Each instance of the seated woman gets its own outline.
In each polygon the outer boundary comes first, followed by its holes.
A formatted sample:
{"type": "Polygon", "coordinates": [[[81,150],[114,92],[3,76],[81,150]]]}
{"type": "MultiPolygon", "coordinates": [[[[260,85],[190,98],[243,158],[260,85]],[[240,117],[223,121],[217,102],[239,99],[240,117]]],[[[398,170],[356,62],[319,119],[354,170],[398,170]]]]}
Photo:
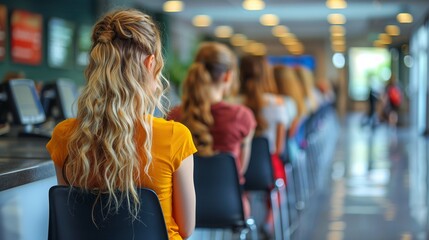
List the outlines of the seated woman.
{"type": "MultiPolygon", "coordinates": [[[[233,53],[223,44],[213,42],[209,42],[201,45],[194,60],[183,83],[183,89],[182,104],[172,109],[168,115],[168,119],[172,119],[183,123],[190,129],[199,154],[203,156],[209,156],[219,152],[230,152],[235,157],[236,163],[240,178],[241,183],[244,183],[244,174],[247,168],[250,156],[251,141],[256,123],[252,113],[249,109],[241,105],[229,104],[222,99],[230,92],[231,86],[234,80],[236,67],[236,59],[233,53]]],[[[250,213],[246,198],[243,197],[244,210],[247,217],[250,213]]]]}
{"type": "Polygon", "coordinates": [[[297,113],[293,119],[291,126],[289,130],[289,135],[292,136],[294,135],[298,126],[300,122],[307,114],[307,107],[304,95],[304,91],[302,86],[299,81],[294,70],[290,67],[283,65],[278,65],[274,67],[274,78],[276,82],[279,94],[291,97],[294,101],[296,105],[297,109],[297,113]]]}
{"type": "Polygon", "coordinates": [[[314,77],[312,72],[308,67],[304,66],[300,66],[296,67],[296,73],[303,90],[305,100],[307,109],[308,109],[309,113],[313,113],[317,111],[320,106],[321,102],[322,101],[320,92],[316,89],[314,81],[314,77]]]}
{"type": "MultiPolygon", "coordinates": [[[[285,103],[284,98],[278,95],[275,83],[272,77],[272,70],[265,57],[248,55],[242,58],[240,64],[240,94],[237,99],[250,108],[255,116],[257,122],[257,126],[255,132],[255,136],[265,136],[268,140],[269,144],[274,175],[275,179],[282,178],[286,184],[286,176],[283,163],[280,157],[284,149],[284,142],[286,138],[286,129],[289,124],[288,114],[285,103]]],[[[266,231],[271,235],[273,224],[272,211],[268,211],[267,220],[266,231]]]]}
{"type": "Polygon", "coordinates": [[[122,204],[128,204],[131,218],[135,218],[142,202],[138,200],[137,187],[152,188],[157,194],[160,201],[170,239],[182,239],[190,236],[195,226],[195,196],[193,178],[193,154],[196,150],[189,130],[182,124],[153,117],[155,107],[163,109],[160,99],[163,95],[163,78],[161,74],[163,63],[159,31],[151,17],[136,10],[123,10],[109,13],[100,19],[93,28],[89,64],[85,72],[87,83],[78,101],[78,118],[65,120],[57,125],[47,147],[54,162],[59,184],[77,186],[87,190],[96,189],[111,195],[105,207],[113,212],[122,204]]]}

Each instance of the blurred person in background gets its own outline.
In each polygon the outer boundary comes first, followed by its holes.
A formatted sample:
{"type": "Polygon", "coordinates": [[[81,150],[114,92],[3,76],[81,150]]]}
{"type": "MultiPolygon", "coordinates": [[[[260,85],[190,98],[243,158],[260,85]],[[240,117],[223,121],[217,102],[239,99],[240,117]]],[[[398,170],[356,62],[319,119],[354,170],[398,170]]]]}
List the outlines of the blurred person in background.
{"type": "Polygon", "coordinates": [[[383,120],[385,120],[390,126],[395,127],[397,126],[398,122],[398,117],[403,98],[401,89],[398,84],[395,76],[393,75],[392,74],[386,85],[384,93],[382,96],[382,112],[383,120]]]}
{"type": "Polygon", "coordinates": [[[315,87],[314,78],[312,71],[307,67],[305,66],[296,66],[296,71],[299,81],[301,84],[304,91],[304,95],[307,108],[308,109],[310,113],[312,113],[316,112],[319,107],[321,99],[320,95],[315,87]]]}
{"type": "Polygon", "coordinates": [[[279,94],[285,95],[290,97],[294,100],[297,109],[297,113],[293,119],[291,125],[289,132],[289,135],[292,136],[294,135],[299,124],[308,114],[308,108],[306,103],[304,91],[303,87],[298,78],[295,71],[291,67],[283,65],[278,65],[274,67],[274,78],[276,82],[278,88],[279,94]]]}
{"type": "MultiPolygon", "coordinates": [[[[283,154],[286,137],[286,130],[292,120],[288,118],[284,98],[278,94],[277,88],[273,76],[272,69],[267,60],[264,56],[258,56],[248,55],[241,58],[240,65],[240,91],[237,100],[251,109],[255,117],[257,124],[255,132],[255,136],[262,136],[268,138],[273,169],[274,179],[282,178],[286,185],[287,181],[284,169],[283,163],[280,157],[283,154]]],[[[272,211],[268,210],[266,218],[266,223],[262,230],[269,236],[273,234],[273,218],[272,211]]]]}
{"type": "MultiPolygon", "coordinates": [[[[245,183],[244,175],[247,169],[250,157],[251,143],[253,136],[256,122],[251,111],[246,107],[242,105],[228,103],[224,100],[231,90],[236,73],[236,57],[226,45],[214,42],[207,42],[200,45],[194,61],[190,67],[187,76],[183,82],[182,103],[171,110],[168,115],[168,119],[181,122],[189,128],[191,132],[198,151],[197,155],[206,156],[210,156],[220,152],[229,152],[234,156],[239,174],[241,184],[245,183]]],[[[246,217],[250,217],[250,207],[246,196],[243,194],[243,206],[246,217]]]]}
{"type": "Polygon", "coordinates": [[[336,98],[335,93],[332,87],[332,85],[330,81],[326,79],[319,79],[315,84],[316,87],[322,95],[323,106],[324,105],[328,104],[333,105],[334,103],[336,98]]]}

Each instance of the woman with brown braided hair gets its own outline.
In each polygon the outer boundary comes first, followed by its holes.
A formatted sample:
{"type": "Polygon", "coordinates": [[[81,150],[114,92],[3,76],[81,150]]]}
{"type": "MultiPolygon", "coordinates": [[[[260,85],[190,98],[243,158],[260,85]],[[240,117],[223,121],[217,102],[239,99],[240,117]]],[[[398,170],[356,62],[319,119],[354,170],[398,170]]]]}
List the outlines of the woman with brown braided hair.
{"type": "MultiPolygon", "coordinates": [[[[183,89],[182,104],[172,110],[169,114],[168,118],[184,123],[190,130],[197,148],[199,155],[208,156],[215,154],[217,152],[230,152],[235,158],[240,177],[241,183],[244,183],[244,174],[247,168],[250,156],[250,151],[251,141],[256,123],[251,111],[247,108],[241,105],[229,104],[223,100],[229,91],[233,82],[236,68],[236,59],[233,53],[223,44],[212,42],[201,44],[194,61],[183,84],[183,89]]],[[[250,212],[245,198],[243,198],[244,209],[246,214],[250,212]]]]}
{"type": "Polygon", "coordinates": [[[182,124],[153,117],[155,107],[162,110],[161,99],[164,93],[164,79],[161,73],[163,67],[160,34],[151,17],[136,10],[119,10],[107,14],[98,21],[94,27],[88,67],[85,72],[87,83],[78,101],[78,113],[76,118],[66,120],[58,124],[47,147],[55,164],[59,184],[77,186],[86,190],[98,189],[102,192],[107,192],[110,196],[105,206],[110,212],[116,212],[122,204],[126,204],[132,218],[136,218],[140,205],[146,203],[138,201],[137,188],[142,187],[153,189],[157,194],[160,201],[170,239],[182,239],[190,236],[195,226],[195,196],[193,180],[193,154],[196,150],[189,130],[182,124]]]}

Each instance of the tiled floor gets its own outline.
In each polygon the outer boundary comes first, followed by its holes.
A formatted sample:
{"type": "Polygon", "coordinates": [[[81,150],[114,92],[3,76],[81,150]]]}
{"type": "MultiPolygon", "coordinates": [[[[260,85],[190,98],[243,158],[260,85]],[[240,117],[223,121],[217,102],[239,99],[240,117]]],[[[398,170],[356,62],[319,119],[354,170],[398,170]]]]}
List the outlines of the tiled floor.
{"type": "Polygon", "coordinates": [[[353,240],[357,239],[374,240],[388,240],[429,239],[426,232],[428,215],[427,211],[428,195],[427,156],[428,140],[413,134],[408,128],[393,129],[381,124],[374,129],[361,125],[362,114],[351,114],[342,124],[340,135],[334,156],[331,174],[322,192],[313,196],[302,215],[299,229],[293,235],[294,240],[324,239],[331,240],[353,240]]]}

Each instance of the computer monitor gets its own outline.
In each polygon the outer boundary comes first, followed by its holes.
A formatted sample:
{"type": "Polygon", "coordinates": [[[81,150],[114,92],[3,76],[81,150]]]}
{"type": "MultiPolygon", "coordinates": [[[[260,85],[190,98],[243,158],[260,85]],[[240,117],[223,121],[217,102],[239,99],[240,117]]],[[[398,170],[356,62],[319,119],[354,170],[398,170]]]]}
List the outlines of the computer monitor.
{"type": "Polygon", "coordinates": [[[9,109],[12,114],[15,123],[23,125],[30,125],[42,123],[46,120],[44,111],[35,87],[34,81],[29,79],[17,79],[8,81],[7,86],[7,92],[9,105],[9,109]]]}
{"type": "Polygon", "coordinates": [[[47,117],[51,117],[58,120],[61,120],[75,117],[77,112],[77,105],[76,101],[78,96],[77,86],[71,80],[65,79],[59,79],[52,83],[47,84],[43,87],[41,95],[41,101],[47,117]]]}

